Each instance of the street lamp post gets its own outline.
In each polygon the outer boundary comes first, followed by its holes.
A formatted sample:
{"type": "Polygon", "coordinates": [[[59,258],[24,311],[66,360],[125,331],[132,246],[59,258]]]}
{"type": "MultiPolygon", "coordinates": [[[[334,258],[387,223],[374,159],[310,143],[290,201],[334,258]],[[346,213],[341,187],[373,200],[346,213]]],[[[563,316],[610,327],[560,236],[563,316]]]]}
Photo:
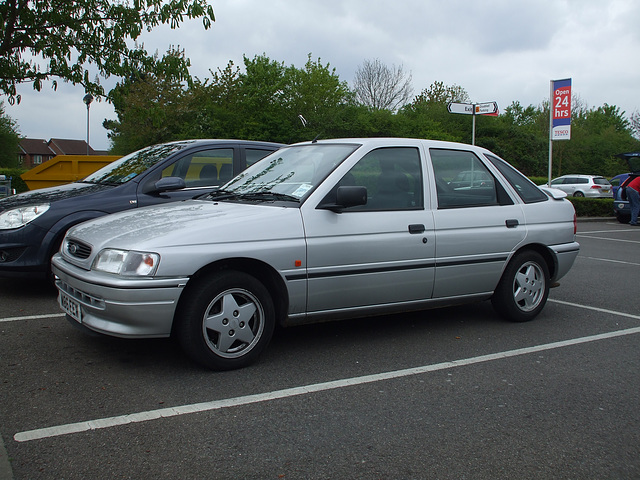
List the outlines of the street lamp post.
{"type": "Polygon", "coordinates": [[[87,142],[86,140],[87,146],[87,155],[89,155],[89,113],[90,105],[92,102],[94,97],[90,94],[86,94],[83,99],[83,102],[86,104],[87,108],[87,142]]]}

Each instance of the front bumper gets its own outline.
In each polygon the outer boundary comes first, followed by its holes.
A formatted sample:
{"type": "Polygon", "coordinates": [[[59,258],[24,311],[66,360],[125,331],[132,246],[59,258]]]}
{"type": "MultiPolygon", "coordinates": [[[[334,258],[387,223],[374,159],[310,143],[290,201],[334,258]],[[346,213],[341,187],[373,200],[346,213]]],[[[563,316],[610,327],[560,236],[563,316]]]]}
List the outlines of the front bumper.
{"type": "Polygon", "coordinates": [[[125,338],[147,338],[166,337],[170,336],[177,303],[189,278],[162,278],[126,279],[83,270],[65,262],[58,253],[52,260],[53,273],[56,277],[56,286],[59,291],[59,301],[64,300],[67,305],[70,300],[79,306],[76,320],[89,329],[107,335],[125,338]]]}

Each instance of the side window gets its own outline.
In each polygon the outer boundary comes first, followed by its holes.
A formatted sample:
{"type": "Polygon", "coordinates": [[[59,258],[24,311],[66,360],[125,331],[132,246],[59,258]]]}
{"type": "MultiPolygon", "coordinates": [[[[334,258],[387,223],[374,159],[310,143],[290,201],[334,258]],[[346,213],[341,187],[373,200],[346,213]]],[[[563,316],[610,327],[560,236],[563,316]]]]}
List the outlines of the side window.
{"type": "Polygon", "coordinates": [[[349,210],[365,211],[388,210],[410,210],[423,208],[423,178],[419,151],[415,148],[405,147],[394,147],[375,150],[364,156],[341,180],[337,186],[366,186],[368,196],[366,205],[353,208],[349,210]]]}
{"type": "MultiPolygon", "coordinates": [[[[495,166],[506,179],[525,203],[533,203],[546,201],[550,198],[532,182],[526,177],[507,162],[497,157],[489,155],[485,155],[488,160],[495,166]]],[[[554,186],[554,181],[550,183],[554,186]]]]}
{"type": "Polygon", "coordinates": [[[187,187],[214,186],[219,186],[232,178],[233,174],[233,149],[229,148],[224,149],[204,150],[185,156],[173,164],[165,168],[162,173],[162,177],[173,176],[179,177],[184,179],[187,187]]]}
{"type": "Polygon", "coordinates": [[[270,154],[273,151],[269,150],[254,149],[248,148],[245,149],[246,155],[246,167],[248,167],[270,154]]]}
{"type": "Polygon", "coordinates": [[[430,153],[435,176],[439,209],[479,206],[498,205],[498,196],[495,179],[486,167],[475,154],[471,152],[458,150],[431,149],[430,153]]]}

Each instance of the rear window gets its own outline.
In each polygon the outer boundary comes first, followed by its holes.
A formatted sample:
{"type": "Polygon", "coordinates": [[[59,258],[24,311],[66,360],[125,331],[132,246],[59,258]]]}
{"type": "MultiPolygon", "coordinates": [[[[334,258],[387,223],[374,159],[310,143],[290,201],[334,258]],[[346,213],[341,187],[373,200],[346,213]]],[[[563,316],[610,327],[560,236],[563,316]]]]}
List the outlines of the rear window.
{"type": "Polygon", "coordinates": [[[610,185],[610,183],[607,179],[603,178],[594,178],[594,183],[600,185],[610,185]]]}
{"type": "Polygon", "coordinates": [[[507,162],[495,156],[485,154],[485,156],[500,172],[506,179],[525,203],[534,203],[548,200],[548,196],[526,177],[507,162]]]}

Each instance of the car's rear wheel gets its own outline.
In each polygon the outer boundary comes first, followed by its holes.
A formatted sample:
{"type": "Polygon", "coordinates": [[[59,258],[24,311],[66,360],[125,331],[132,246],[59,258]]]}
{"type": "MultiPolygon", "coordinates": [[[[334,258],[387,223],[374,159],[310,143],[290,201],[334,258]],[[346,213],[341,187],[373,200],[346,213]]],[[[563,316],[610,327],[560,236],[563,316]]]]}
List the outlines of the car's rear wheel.
{"type": "Polygon", "coordinates": [[[626,224],[628,224],[629,223],[631,218],[630,215],[623,215],[617,214],[616,217],[619,223],[626,224]]]}
{"type": "Polygon", "coordinates": [[[545,306],[549,291],[549,276],[548,267],[543,257],[535,251],[524,251],[519,253],[509,262],[497,287],[492,298],[492,303],[497,312],[509,320],[516,322],[522,322],[531,320],[536,317],[545,306]]]}
{"type": "Polygon", "coordinates": [[[260,281],[246,273],[235,271],[222,271],[202,279],[188,289],[181,300],[176,319],[176,335],[183,349],[192,359],[206,367],[217,370],[229,370],[243,367],[253,363],[266,347],[271,339],[275,324],[275,318],[273,302],[268,291],[260,281]]]}
{"type": "Polygon", "coordinates": [[[573,196],[576,197],[584,197],[584,193],[579,191],[575,191],[577,192],[574,192],[573,196]]]}

